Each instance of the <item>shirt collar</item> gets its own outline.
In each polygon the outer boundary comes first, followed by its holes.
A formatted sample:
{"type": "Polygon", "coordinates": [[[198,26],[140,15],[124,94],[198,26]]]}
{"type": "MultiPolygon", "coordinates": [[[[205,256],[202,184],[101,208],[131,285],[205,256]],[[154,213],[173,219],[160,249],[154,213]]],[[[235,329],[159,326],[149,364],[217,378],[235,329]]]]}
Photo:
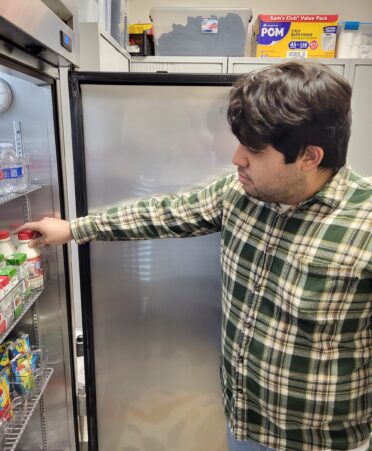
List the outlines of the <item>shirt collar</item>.
{"type": "Polygon", "coordinates": [[[348,185],[351,169],[349,165],[345,165],[339,169],[335,175],[324,185],[322,189],[315,194],[310,200],[314,201],[318,201],[327,205],[335,209],[340,203],[344,197],[348,185]]]}

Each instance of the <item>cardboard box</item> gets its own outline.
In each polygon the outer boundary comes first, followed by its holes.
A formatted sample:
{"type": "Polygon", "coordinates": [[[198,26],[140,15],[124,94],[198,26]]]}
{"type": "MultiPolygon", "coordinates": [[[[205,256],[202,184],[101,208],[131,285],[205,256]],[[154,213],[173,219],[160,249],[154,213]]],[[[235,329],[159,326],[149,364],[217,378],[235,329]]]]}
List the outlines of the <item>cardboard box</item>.
{"type": "Polygon", "coordinates": [[[152,23],[146,23],[144,24],[130,24],[128,27],[128,42],[127,49],[129,53],[133,56],[146,56],[154,54],[154,46],[152,30],[153,26],[152,23]]]}
{"type": "Polygon", "coordinates": [[[258,16],[253,28],[252,56],[263,57],[269,57],[288,58],[292,57],[309,58],[333,58],[335,53],[338,19],[338,15],[262,15],[258,16]]]}

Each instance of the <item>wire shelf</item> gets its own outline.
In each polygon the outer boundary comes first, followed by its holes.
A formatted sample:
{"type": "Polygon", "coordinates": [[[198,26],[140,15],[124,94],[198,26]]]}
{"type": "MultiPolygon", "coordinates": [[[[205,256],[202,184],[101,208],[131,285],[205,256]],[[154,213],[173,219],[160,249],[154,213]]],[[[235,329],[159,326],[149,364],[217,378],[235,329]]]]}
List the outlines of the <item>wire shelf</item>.
{"type": "Polygon", "coordinates": [[[35,383],[36,386],[33,394],[28,401],[24,411],[15,414],[15,417],[7,429],[5,435],[5,443],[2,451],[11,451],[15,450],[27,425],[28,424],[35,409],[40,400],[51,377],[54,371],[52,368],[46,368],[40,377],[36,378],[35,383]]]}
{"type": "Polygon", "coordinates": [[[30,308],[36,301],[44,290],[44,288],[39,288],[41,289],[34,290],[31,295],[27,298],[26,302],[24,303],[22,312],[18,318],[0,335],[0,345],[4,340],[10,333],[15,327],[27,312],[30,308]]]}
{"type": "Polygon", "coordinates": [[[15,193],[3,196],[0,196],[0,205],[11,201],[17,198],[27,195],[32,192],[38,190],[42,188],[42,186],[40,185],[31,185],[29,188],[20,192],[15,193]]]}

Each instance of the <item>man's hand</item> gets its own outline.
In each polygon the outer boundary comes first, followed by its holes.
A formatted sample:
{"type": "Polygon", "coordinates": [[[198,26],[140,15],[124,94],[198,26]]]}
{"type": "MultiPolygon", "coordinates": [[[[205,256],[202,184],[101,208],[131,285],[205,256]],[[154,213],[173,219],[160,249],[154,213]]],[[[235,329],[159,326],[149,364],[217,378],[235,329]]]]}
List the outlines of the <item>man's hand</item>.
{"type": "Polygon", "coordinates": [[[68,221],[50,217],[46,217],[41,220],[36,222],[30,222],[26,223],[17,229],[15,233],[25,230],[31,230],[35,232],[35,238],[30,241],[29,245],[30,247],[47,245],[59,245],[67,243],[73,239],[70,224],[68,221]]]}

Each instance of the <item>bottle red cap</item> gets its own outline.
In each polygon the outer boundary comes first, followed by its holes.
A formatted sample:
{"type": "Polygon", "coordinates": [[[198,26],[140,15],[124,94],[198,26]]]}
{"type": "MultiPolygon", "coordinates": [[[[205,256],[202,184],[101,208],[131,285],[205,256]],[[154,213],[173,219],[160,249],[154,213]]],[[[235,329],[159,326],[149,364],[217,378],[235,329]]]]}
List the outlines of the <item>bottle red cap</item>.
{"type": "Polygon", "coordinates": [[[8,230],[0,230],[0,239],[10,238],[9,237],[10,235],[8,230]]]}
{"type": "Polygon", "coordinates": [[[24,230],[18,233],[18,238],[20,241],[23,240],[29,240],[33,238],[34,234],[35,233],[31,230],[24,230]]]}

